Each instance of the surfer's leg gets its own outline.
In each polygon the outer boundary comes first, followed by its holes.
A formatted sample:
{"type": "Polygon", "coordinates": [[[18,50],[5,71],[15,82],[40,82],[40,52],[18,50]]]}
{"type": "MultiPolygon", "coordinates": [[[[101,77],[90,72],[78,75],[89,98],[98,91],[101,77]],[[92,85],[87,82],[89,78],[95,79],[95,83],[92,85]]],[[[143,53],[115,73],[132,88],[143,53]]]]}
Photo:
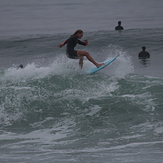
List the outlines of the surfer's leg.
{"type": "Polygon", "coordinates": [[[83,64],[84,56],[80,56],[78,57],[79,61],[79,66],[82,70],[83,64]]]}
{"type": "Polygon", "coordinates": [[[77,55],[80,57],[81,56],[86,56],[89,61],[93,63],[96,67],[99,67],[105,64],[103,63],[97,63],[91,56],[88,52],[84,51],[77,51],[77,55]]]}

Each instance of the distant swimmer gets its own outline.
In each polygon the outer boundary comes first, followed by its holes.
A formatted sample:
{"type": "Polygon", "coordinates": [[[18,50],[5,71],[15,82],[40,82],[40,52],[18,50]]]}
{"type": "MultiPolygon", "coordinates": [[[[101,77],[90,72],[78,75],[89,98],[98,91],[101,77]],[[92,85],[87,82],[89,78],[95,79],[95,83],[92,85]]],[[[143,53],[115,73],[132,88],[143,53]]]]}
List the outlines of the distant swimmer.
{"type": "Polygon", "coordinates": [[[139,59],[143,59],[150,58],[150,54],[146,51],[146,47],[144,46],[143,45],[142,50],[139,54],[139,56],[138,54],[139,59]]]}
{"type": "Polygon", "coordinates": [[[115,27],[115,30],[124,30],[123,26],[121,26],[121,21],[118,21],[118,26],[115,27]]]}
{"type": "Polygon", "coordinates": [[[24,67],[21,63],[18,68],[24,68],[24,67]]]}
{"type": "Polygon", "coordinates": [[[76,32],[72,35],[65,41],[61,44],[58,45],[59,48],[60,46],[60,48],[66,44],[67,44],[67,48],[66,53],[68,58],[75,59],[79,59],[79,65],[81,69],[83,66],[83,62],[84,56],[97,67],[99,67],[105,64],[103,63],[98,63],[91,57],[89,53],[85,51],[75,50],[73,49],[75,48],[77,44],[84,45],[84,46],[88,45],[88,41],[86,40],[83,41],[85,42],[78,40],[81,39],[83,36],[83,31],[79,29],[80,30],[74,31],[76,32]]]}

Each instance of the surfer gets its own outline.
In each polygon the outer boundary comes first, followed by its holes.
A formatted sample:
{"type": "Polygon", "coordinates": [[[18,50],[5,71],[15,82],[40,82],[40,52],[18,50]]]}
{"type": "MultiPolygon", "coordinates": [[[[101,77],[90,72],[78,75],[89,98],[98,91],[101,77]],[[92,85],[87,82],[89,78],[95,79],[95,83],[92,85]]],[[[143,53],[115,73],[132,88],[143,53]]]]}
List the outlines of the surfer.
{"type": "Polygon", "coordinates": [[[139,54],[139,56],[138,54],[139,59],[143,59],[150,58],[150,54],[146,51],[146,47],[144,46],[143,45],[142,50],[139,54]]]}
{"type": "Polygon", "coordinates": [[[124,30],[123,26],[121,26],[121,21],[118,21],[118,26],[115,27],[115,30],[124,30]]]}
{"type": "Polygon", "coordinates": [[[103,63],[98,63],[93,59],[89,53],[85,51],[75,50],[74,49],[77,44],[84,45],[84,46],[88,45],[88,41],[86,40],[83,41],[85,42],[78,40],[81,39],[83,36],[83,31],[79,29],[80,30],[75,31],[75,33],[68,38],[68,39],[61,44],[58,45],[59,48],[63,47],[66,43],[67,45],[66,54],[68,58],[75,59],[79,59],[79,65],[81,69],[83,66],[83,64],[84,56],[97,67],[99,67],[105,64],[103,63]]]}

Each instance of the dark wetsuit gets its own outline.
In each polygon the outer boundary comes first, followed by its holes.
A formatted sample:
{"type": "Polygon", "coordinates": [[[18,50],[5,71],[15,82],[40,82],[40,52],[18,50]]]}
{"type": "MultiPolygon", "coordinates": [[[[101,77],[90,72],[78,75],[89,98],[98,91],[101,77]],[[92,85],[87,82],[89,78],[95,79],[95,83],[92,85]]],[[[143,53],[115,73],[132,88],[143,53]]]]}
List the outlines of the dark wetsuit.
{"type": "Polygon", "coordinates": [[[140,52],[138,56],[140,58],[138,59],[143,59],[150,58],[150,54],[148,52],[144,51],[140,52]]]}
{"type": "Polygon", "coordinates": [[[121,26],[117,26],[116,25],[115,30],[122,30],[125,29],[121,26]]]}
{"type": "Polygon", "coordinates": [[[74,49],[77,44],[80,44],[86,46],[87,44],[79,40],[77,36],[76,35],[72,35],[71,37],[70,35],[70,38],[66,40],[63,44],[64,46],[67,42],[67,48],[66,53],[69,58],[76,59],[77,55],[77,51],[75,50],[74,49]]]}

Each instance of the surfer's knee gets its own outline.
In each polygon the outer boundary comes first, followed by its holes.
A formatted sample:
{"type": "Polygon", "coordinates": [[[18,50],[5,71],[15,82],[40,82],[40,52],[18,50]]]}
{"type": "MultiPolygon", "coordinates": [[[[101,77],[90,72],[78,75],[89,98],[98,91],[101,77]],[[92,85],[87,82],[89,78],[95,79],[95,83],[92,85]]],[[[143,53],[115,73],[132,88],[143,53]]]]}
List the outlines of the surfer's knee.
{"type": "Polygon", "coordinates": [[[84,56],[79,56],[78,59],[83,60],[84,58],[84,56]]]}
{"type": "Polygon", "coordinates": [[[77,51],[77,55],[80,57],[84,57],[84,56],[88,58],[90,57],[90,54],[86,51],[77,51]]]}
{"type": "Polygon", "coordinates": [[[89,53],[85,51],[85,56],[87,57],[91,55],[89,53]]]}

